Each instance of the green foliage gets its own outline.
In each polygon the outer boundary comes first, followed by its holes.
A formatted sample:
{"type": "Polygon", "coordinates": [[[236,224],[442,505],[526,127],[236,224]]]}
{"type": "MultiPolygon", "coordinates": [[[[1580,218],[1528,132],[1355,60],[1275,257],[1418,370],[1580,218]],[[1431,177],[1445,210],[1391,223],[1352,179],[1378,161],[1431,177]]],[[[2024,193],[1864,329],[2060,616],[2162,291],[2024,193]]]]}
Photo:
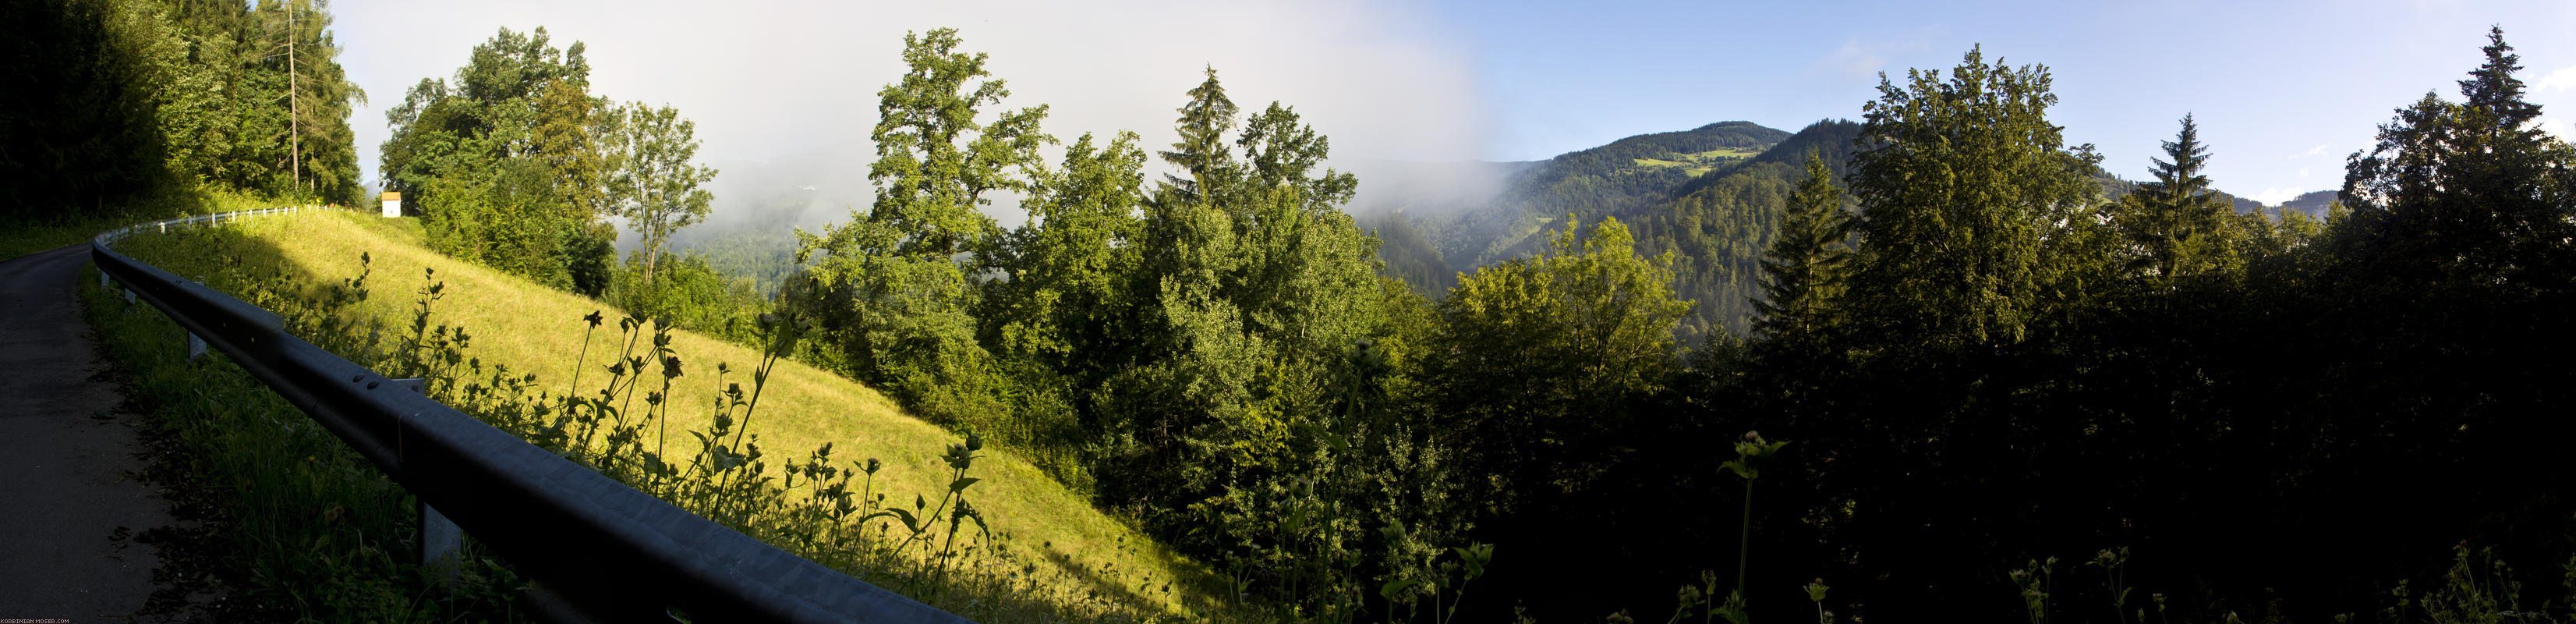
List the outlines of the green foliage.
{"type": "Polygon", "coordinates": [[[2143,252],[2132,264],[2132,269],[2152,270],[2148,277],[2161,289],[2169,288],[2173,281],[2216,268],[2210,265],[2224,263],[2228,222],[2223,215],[2232,214],[2209,188],[2209,179],[2202,174],[2208,158],[2206,147],[2199,142],[2196,123],[2186,114],[2174,141],[2162,143],[2167,159],[2154,159],[2153,180],[2122,200],[2119,209],[2112,212],[2113,224],[2128,245],[2143,252]]]}
{"type": "MultiPolygon", "coordinates": [[[[2498,540],[2497,552],[2563,558],[2569,498],[2560,484],[2494,477],[2540,471],[2565,423],[2528,415],[2555,412],[2568,400],[2564,372],[2533,365],[2576,343],[2565,328],[2535,321],[2568,302],[2567,202],[2552,190],[2570,160],[2556,142],[2499,125],[2530,109],[2510,94],[2510,49],[2491,39],[2488,61],[2465,86],[2486,105],[2418,101],[2384,129],[2384,146],[2356,158],[2344,211],[2223,214],[2200,170],[2207,151],[2189,127],[2168,142],[2155,179],[2114,205],[2081,149],[2065,149],[2046,120],[2045,73],[1989,67],[1973,52],[1959,72],[1883,86],[1849,182],[1864,207],[1850,288],[1807,357],[1783,358],[1787,340],[1762,335],[1747,350],[1706,349],[1673,416],[1690,449],[1722,441],[1714,423],[1743,422],[1800,439],[1805,452],[1763,468],[1812,487],[1765,489],[1756,517],[1764,560],[1808,568],[1780,578],[1837,578],[1835,598],[1870,604],[1870,618],[1935,615],[1999,620],[2009,602],[1980,600],[1976,615],[1889,606],[1955,604],[1962,587],[2019,591],[2026,618],[2138,620],[2311,619],[2360,601],[2371,570],[2418,570],[2457,539],[2498,540]],[[2042,553],[2108,540],[2138,547],[2100,551],[2091,582],[2054,583],[2042,553]],[[2032,565],[1954,582],[1961,560],[2000,564],[1998,553],[2032,565]],[[2443,491],[2439,504],[2387,506],[2387,491],[2443,491]],[[2149,595],[2136,587],[2197,588],[2149,595]]],[[[1747,590],[1767,610],[1766,587],[1758,568],[1747,590]]],[[[1719,484],[1681,485],[1702,498],[1729,493],[1719,484]]]]}
{"type": "Polygon", "coordinates": [[[823,341],[844,354],[857,378],[883,385],[933,421],[958,425],[1005,410],[995,360],[977,339],[973,310],[980,298],[966,254],[980,264],[999,241],[1000,229],[979,211],[992,191],[1028,192],[1030,171],[1038,166],[1036,147],[1053,141],[1037,129],[1046,112],[1045,106],[1000,113],[989,123],[979,122],[979,110],[1009,96],[1004,83],[984,69],[986,56],[956,51],[961,42],[954,29],[937,29],[924,36],[906,33],[903,57],[910,71],[880,91],[879,120],[871,135],[879,154],[868,175],[878,188],[873,206],[847,223],[829,225],[820,236],[799,231],[799,261],[817,257],[811,273],[816,292],[829,294],[820,301],[823,341]]]}
{"type": "Polygon", "coordinates": [[[1093,414],[1101,397],[1094,392],[1141,358],[1140,277],[1142,222],[1138,215],[1144,156],[1132,133],[1122,133],[1103,146],[1087,134],[1067,146],[1062,168],[1043,173],[1026,203],[1032,222],[1011,232],[990,255],[990,264],[1009,278],[989,282],[978,321],[981,341],[1002,357],[1019,391],[1012,422],[992,427],[1011,443],[1038,450],[1048,467],[1069,483],[1082,483],[1080,455],[1089,438],[1077,419],[1093,414]]]}
{"type": "Polygon", "coordinates": [[[2086,225],[2099,199],[2087,173],[2099,158],[2086,146],[2069,152],[2060,141],[2059,128],[2045,119],[2046,108],[2056,103],[2045,66],[2015,68],[1986,64],[1981,49],[1973,49],[1945,81],[1938,70],[1909,70],[1906,85],[1881,80],[1880,98],[1866,104],[1862,140],[1873,147],[1854,156],[1851,190],[1862,206],[1862,251],[1853,274],[1851,309],[1869,324],[1879,324],[1924,345],[2003,344],[2019,341],[2059,289],[2051,265],[2062,261],[2051,242],[2066,239],[2057,231],[2086,225]]]}
{"type": "Polygon", "coordinates": [[[664,320],[675,326],[744,345],[757,346],[753,323],[767,308],[767,302],[747,279],[733,277],[715,268],[705,255],[692,251],[666,257],[658,277],[648,279],[641,250],[615,275],[616,283],[608,298],[644,317],[664,320]]]}
{"type": "Polygon", "coordinates": [[[1835,180],[1843,176],[1860,125],[1827,119],[1790,134],[1742,122],[1716,124],[1689,132],[1642,135],[1526,167],[1506,181],[1497,206],[1455,214],[1434,210],[1417,214],[1389,213],[1372,217],[1369,225],[1385,243],[1381,251],[1389,274],[1403,278],[1428,295],[1448,291],[1461,271],[1541,250],[1546,240],[1533,234],[1569,211],[1586,223],[1613,215],[1629,225],[1643,254],[1675,253],[1673,291],[1695,303],[1678,328],[1679,339],[1692,345],[1727,334],[1749,334],[1763,298],[1761,262],[1775,241],[1791,196],[1807,176],[1803,161],[1810,151],[1820,155],[1835,180]]]}
{"type": "MultiPolygon", "coordinates": [[[[8,29],[0,44],[19,71],[8,72],[0,89],[13,95],[0,105],[0,178],[0,209],[13,220],[53,219],[56,211],[101,212],[108,199],[119,199],[164,178],[160,152],[164,143],[155,116],[140,114],[157,95],[139,79],[151,72],[150,62],[167,60],[165,42],[158,37],[130,36],[111,19],[130,16],[110,2],[65,0],[56,2],[14,2],[1,9],[0,28],[8,29]]],[[[165,25],[156,18],[136,30],[161,30],[165,25]]]]}
{"type": "Polygon", "coordinates": [[[2522,82],[2512,75],[2520,62],[2497,28],[2490,31],[2484,63],[2459,85],[2466,102],[2445,102],[2430,92],[2379,129],[2378,144],[2366,155],[2353,153],[2340,197],[2354,212],[2354,235],[2348,238],[2349,252],[2384,259],[2373,268],[2398,279],[2439,281],[2454,284],[2494,282],[2514,284],[2517,290],[2537,287],[2538,274],[2565,270],[2571,260],[2566,241],[2574,228],[2565,217],[2576,210],[2576,175],[2568,165],[2576,150],[2532,123],[2541,107],[2524,99],[2522,82]]]}
{"type": "Polygon", "coordinates": [[[1437,296],[1455,287],[1459,272],[1449,264],[1434,244],[1420,232],[1412,220],[1401,214],[1387,214],[1362,223],[1381,243],[1379,256],[1383,265],[1382,274],[1405,282],[1416,292],[1425,296],[1437,296]]]}
{"type": "MultiPolygon", "coordinates": [[[[181,329],[147,304],[128,303],[86,277],[80,281],[90,323],[97,328],[106,355],[119,365],[128,396],[152,415],[146,430],[164,440],[166,456],[151,470],[171,485],[182,504],[206,506],[204,524],[215,551],[211,572],[227,587],[230,606],[264,620],[367,621],[478,620],[527,621],[515,604],[523,580],[469,537],[459,555],[460,583],[448,592],[422,593],[433,577],[414,562],[403,537],[417,534],[415,502],[372,464],[218,351],[195,363],[182,358],[181,329]]],[[[307,291],[297,281],[232,255],[190,263],[220,289],[256,289],[267,294],[250,300],[285,317],[287,328],[327,347],[362,357],[385,350],[371,339],[378,327],[358,321],[349,308],[370,296],[368,273],[307,291]]],[[[223,231],[126,238],[121,250],[136,256],[202,254],[223,231]]]]}
{"type": "Polygon", "coordinates": [[[978,123],[976,111],[1008,94],[997,80],[984,80],[984,56],[958,52],[954,30],[906,39],[911,73],[884,91],[875,207],[819,235],[799,234],[805,256],[817,259],[808,279],[790,280],[783,296],[790,308],[813,313],[823,344],[815,359],[883,384],[915,411],[1025,451],[1061,481],[1093,489],[1102,501],[1193,552],[1232,562],[1244,591],[1279,597],[1282,617],[1357,619],[1371,600],[1403,605],[1456,593],[1439,556],[1457,537],[1447,443],[1403,408],[1412,382],[1396,365],[1412,355],[1433,319],[1421,298],[1376,275],[1376,244],[1338,206],[1351,198],[1357,178],[1321,168],[1330,143],[1289,107],[1275,103],[1242,121],[1212,71],[1181,112],[1182,142],[1164,156],[1189,173],[1145,190],[1145,153],[1132,133],[1072,141],[1057,169],[1036,162],[1038,106],[978,123]],[[1032,221],[1005,233],[976,211],[996,189],[1021,192],[1032,221]]]}
{"type": "Polygon", "coordinates": [[[1753,303],[1761,318],[1753,324],[1755,331],[1782,344],[1806,341],[1829,320],[1830,306],[1840,287],[1841,268],[1849,252],[1838,247],[1848,232],[1841,194],[1822,159],[1810,152],[1807,163],[1807,177],[1790,199],[1786,216],[1762,266],[1765,274],[1761,299],[1753,303]]]}
{"type": "Polygon", "coordinates": [[[1156,199],[1167,197],[1179,203],[1206,202],[1206,190],[1226,185],[1241,173],[1232,168],[1223,143],[1223,135],[1233,128],[1239,109],[1226,95],[1213,67],[1208,65],[1205,69],[1205,81],[1188,92],[1189,102],[1178,110],[1182,115],[1175,126],[1180,138],[1171,151],[1159,152],[1161,158],[1181,169],[1181,173],[1167,174],[1158,187],[1156,199]]]}
{"type": "Polygon", "coordinates": [[[330,203],[356,203],[360,191],[346,113],[364,94],[344,79],[326,12],[306,1],[201,6],[152,0],[53,0],[13,3],[5,10],[5,54],[17,68],[0,88],[13,96],[0,106],[0,207],[0,220],[41,223],[121,213],[134,205],[168,205],[170,196],[205,191],[305,198],[330,203]]]}
{"type": "Polygon", "coordinates": [[[1636,255],[1627,227],[1612,218],[1583,235],[1570,219],[1546,255],[1488,266],[1467,277],[1440,303],[1441,324],[1421,365],[1432,396],[1428,412],[1462,441],[1466,474],[1487,475],[1491,481],[1471,484],[1469,499],[1479,501],[1487,514],[1505,512],[1532,487],[1567,487],[1590,476],[1589,458],[1575,452],[1596,442],[1590,439],[1616,430],[1630,403],[1665,389],[1677,367],[1672,328],[1690,304],[1671,295],[1670,253],[1650,261],[1636,255]]]}
{"type": "MultiPolygon", "coordinates": [[[[1311,169],[1327,157],[1328,146],[1288,108],[1274,104],[1251,120],[1235,143],[1244,153],[1238,159],[1210,134],[1165,156],[1196,171],[1190,185],[1168,184],[1146,201],[1138,233],[1141,245],[1125,313],[1137,319],[1132,359],[1103,382],[1105,393],[1087,417],[1106,440],[1100,471],[1103,496],[1139,511],[1148,525],[1180,534],[1183,544],[1234,549],[1258,544],[1295,544],[1311,556],[1256,562],[1312,586],[1333,588],[1331,596],[1290,591],[1320,601],[1308,606],[1352,617],[1360,612],[1349,597],[1366,595],[1352,572],[1358,546],[1370,536],[1359,509],[1382,509],[1391,503],[1383,489],[1372,503],[1360,480],[1420,478],[1436,472],[1378,472],[1386,466],[1430,466],[1442,451],[1419,445],[1413,430],[1348,411],[1353,391],[1385,382],[1383,374],[1359,372],[1367,339],[1380,334],[1382,286],[1375,274],[1375,244],[1337,207],[1355,183],[1349,175],[1311,169]],[[1345,445],[1362,441],[1393,446],[1386,456],[1365,457],[1345,445]],[[1284,521],[1279,514],[1293,508],[1320,515],[1310,521],[1284,521]],[[1378,438],[1361,437],[1362,420],[1375,424],[1378,438]]],[[[1177,122],[1184,130],[1233,127],[1221,86],[1211,72],[1177,122]]],[[[1420,517],[1386,514],[1377,520],[1420,517]]]]}
{"type": "MultiPolygon", "coordinates": [[[[716,169],[691,163],[700,144],[694,136],[694,122],[679,117],[678,112],[669,106],[654,107],[638,101],[603,113],[603,126],[613,129],[602,140],[600,161],[610,174],[603,182],[602,202],[639,234],[645,284],[655,282],[659,261],[674,232],[705,219],[712,209],[713,194],[697,187],[715,178],[716,169]]],[[[578,170],[565,175],[581,175],[578,170]]]]}
{"type": "Polygon", "coordinates": [[[676,247],[673,252],[694,252],[702,256],[710,268],[729,279],[748,281],[752,291],[765,298],[775,296],[789,278],[797,273],[799,267],[795,260],[797,242],[790,227],[780,227],[773,230],[750,228],[706,233],[676,247]]]}
{"type": "MultiPolygon", "coordinates": [[[[380,150],[387,190],[404,193],[405,206],[420,213],[433,247],[450,255],[594,297],[604,293],[615,252],[605,243],[615,237],[603,221],[620,203],[608,184],[631,160],[610,160],[599,143],[619,135],[621,116],[606,114],[607,102],[587,95],[589,66],[581,42],[557,50],[542,27],[527,35],[503,29],[473,50],[470,62],[448,79],[424,79],[408,91],[403,102],[386,112],[393,131],[380,150]]],[[[674,205],[685,207],[692,196],[683,192],[674,205]]],[[[635,184],[614,185],[617,189],[637,188],[635,184]]]]}

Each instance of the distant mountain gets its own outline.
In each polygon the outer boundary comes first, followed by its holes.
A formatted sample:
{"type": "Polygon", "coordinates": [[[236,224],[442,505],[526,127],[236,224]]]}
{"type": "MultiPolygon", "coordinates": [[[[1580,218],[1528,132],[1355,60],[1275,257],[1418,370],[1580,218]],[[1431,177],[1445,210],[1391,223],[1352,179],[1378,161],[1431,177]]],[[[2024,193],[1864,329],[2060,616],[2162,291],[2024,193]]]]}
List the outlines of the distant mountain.
{"type": "MultiPolygon", "coordinates": [[[[1405,279],[1426,296],[1437,297],[1454,285],[1457,275],[1502,260],[1534,254],[1544,249],[1547,229],[1569,214],[1588,227],[1612,216],[1632,227],[1641,255],[1674,252],[1676,294],[1695,303],[1678,332],[1693,343],[1719,331],[1747,332],[1759,290],[1760,262],[1778,228],[1787,198],[1804,178],[1807,153],[1821,156],[1839,184],[1845,173],[1861,127],[1857,122],[1829,119],[1812,124],[1793,134],[1745,122],[1722,122],[1687,131],[1640,135],[1533,163],[1380,163],[1361,170],[1361,198],[1352,205],[1363,226],[1378,232],[1386,274],[1405,279]]],[[[2093,174],[2106,197],[2115,198],[2136,190],[2141,184],[2097,168],[2093,174]]],[[[2334,192],[2321,190],[2287,202],[2289,208],[2320,216],[2334,192]]],[[[2218,192],[2238,213],[2262,209],[2261,202],[2218,192]]]]}
{"type": "Polygon", "coordinates": [[[2292,199],[2283,202],[2278,206],[2281,210],[2301,212],[2318,219],[2324,219],[2331,203],[2337,200],[2339,190],[2322,190],[2304,193],[2292,199]]]}
{"type": "Polygon", "coordinates": [[[1361,162],[1351,167],[1360,177],[1360,195],[1349,208],[1363,226],[1379,232],[1387,274],[1403,277],[1426,295],[1437,295],[1451,286],[1457,273],[1527,253],[1544,227],[1571,213],[1587,224],[1667,200],[1677,187],[1756,157],[1791,134],[1748,122],[1713,123],[1693,130],[1639,135],[1536,162],[1422,163],[1361,162]]]}
{"type": "MultiPolygon", "coordinates": [[[[1651,256],[1670,251],[1676,256],[1675,294],[1695,302],[1680,329],[1683,339],[1696,342],[1719,331],[1744,333],[1753,312],[1751,301],[1759,295],[1760,262],[1778,228],[1788,197],[1804,179],[1806,158],[1811,151],[1822,158],[1838,183],[1843,178],[1860,126],[1848,120],[1821,120],[1786,138],[1760,154],[1721,172],[1704,176],[1675,188],[1670,198],[1617,216],[1637,234],[1640,252],[1651,256]]],[[[1847,210],[1856,206],[1846,199],[1847,210]]]]}

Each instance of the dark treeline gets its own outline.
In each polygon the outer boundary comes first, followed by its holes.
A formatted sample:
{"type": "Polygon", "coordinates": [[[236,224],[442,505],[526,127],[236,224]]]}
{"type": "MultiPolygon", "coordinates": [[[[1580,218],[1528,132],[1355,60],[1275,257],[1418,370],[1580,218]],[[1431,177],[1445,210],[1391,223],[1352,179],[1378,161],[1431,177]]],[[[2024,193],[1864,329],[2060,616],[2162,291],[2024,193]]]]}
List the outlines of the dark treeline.
{"type": "Polygon", "coordinates": [[[26,0],[0,4],[0,54],[13,67],[0,81],[0,161],[0,218],[38,222],[111,215],[155,216],[189,209],[199,189],[354,205],[363,192],[346,114],[365,95],[342,74],[327,12],[315,2],[209,2],[178,0],[26,0]]]}
{"type": "Polygon", "coordinates": [[[1844,183],[1859,209],[1845,219],[1812,193],[1791,201],[1762,278],[1769,292],[1749,343],[1708,346],[1637,427],[1607,435],[1590,452],[1623,457],[1592,490],[1566,488],[1541,518],[1617,537],[1561,547],[1498,573],[1532,593],[1573,581],[1627,605],[1671,604],[1671,595],[1629,580],[1660,575],[1678,583],[1738,557],[1731,514],[1743,483],[1713,467],[1733,437],[1749,430],[1792,443],[1764,472],[1754,510],[1751,604],[1768,617],[1815,617],[1801,584],[1818,577],[1833,588],[1821,606],[1845,615],[1920,619],[2019,618],[2028,607],[2011,573],[2056,556],[2051,611],[2090,621],[2117,604],[2197,621],[2283,617],[2316,622],[2336,613],[2422,618],[2423,604],[2382,614],[2398,581],[2414,579],[2414,597],[2432,596],[2457,544],[2490,548],[2518,564],[2523,609],[2565,613],[2574,511],[2552,447],[2565,438],[2570,372],[2551,363],[2575,343],[2564,319],[2576,262],[2576,152],[2538,129],[2500,32],[2454,103],[2429,94],[2382,127],[2376,148],[2353,155],[2339,206],[2325,221],[2235,213],[2201,173],[2210,153],[2189,116],[2137,191],[2109,199],[2089,180],[2090,146],[2067,148],[2043,114],[2054,102],[2045,68],[1990,66],[1974,51],[1951,73],[1913,72],[1869,103],[1844,183]],[[1568,578],[1555,572],[1596,560],[1627,561],[1636,575],[1568,578]],[[2119,560],[2125,603],[2094,562],[2106,552],[2119,560]]]}

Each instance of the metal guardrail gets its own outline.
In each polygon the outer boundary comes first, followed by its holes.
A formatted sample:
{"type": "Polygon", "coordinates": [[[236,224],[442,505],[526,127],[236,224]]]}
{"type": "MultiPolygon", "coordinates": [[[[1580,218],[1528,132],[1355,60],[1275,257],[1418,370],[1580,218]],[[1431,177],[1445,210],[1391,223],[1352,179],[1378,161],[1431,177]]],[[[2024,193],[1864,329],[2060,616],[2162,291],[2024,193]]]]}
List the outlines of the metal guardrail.
{"type": "Polygon", "coordinates": [[[166,220],[103,233],[92,241],[92,258],[104,273],[230,358],[365,456],[421,501],[461,526],[538,583],[538,606],[559,619],[611,622],[670,621],[672,609],[697,622],[884,622],[961,623],[967,620],[848,576],[704,519],[533,445],[406,388],[391,379],[285,333],[278,315],[116,252],[111,245],[130,232],[219,222],[315,208],[277,208],[166,220]]]}

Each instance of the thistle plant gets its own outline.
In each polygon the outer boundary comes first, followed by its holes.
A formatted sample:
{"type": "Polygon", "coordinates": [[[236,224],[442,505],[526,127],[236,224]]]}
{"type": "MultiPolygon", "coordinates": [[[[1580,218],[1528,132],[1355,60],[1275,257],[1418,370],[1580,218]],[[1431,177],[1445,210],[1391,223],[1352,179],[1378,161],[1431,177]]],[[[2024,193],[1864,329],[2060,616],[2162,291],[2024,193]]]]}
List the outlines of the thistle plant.
{"type": "Polygon", "coordinates": [[[1830,613],[1822,608],[1822,602],[1830,588],[1824,584],[1820,577],[1802,587],[1815,606],[1817,611],[1819,624],[1829,624],[1831,617],[1830,613]]]}
{"type": "Polygon", "coordinates": [[[2007,576],[2020,591],[2031,624],[2045,624],[2048,618],[2047,602],[2053,587],[2053,570],[2058,560],[2055,556],[2041,560],[2033,560],[2025,567],[2009,571],[2007,576]]]}
{"type": "MultiPolygon", "coordinates": [[[[1398,602],[1408,606],[1408,614],[1399,621],[1411,621],[1419,615],[1420,597],[1411,590],[1428,581],[1432,590],[1434,624],[1447,624],[1453,622],[1467,584],[1482,576],[1492,557],[1493,544],[1475,543],[1464,547],[1452,547],[1447,552],[1457,554],[1459,561],[1443,563],[1433,568],[1438,572],[1433,578],[1405,577],[1392,580],[1381,586],[1379,591],[1387,606],[1389,619],[1394,620],[1392,610],[1398,602]],[[1462,574],[1454,581],[1450,580],[1453,572],[1462,574]]],[[[1389,527],[1390,533],[1404,530],[1400,522],[1389,527]]],[[[1433,558],[1445,553],[1434,553],[1433,558]]]]}
{"type": "MultiPolygon", "coordinates": [[[[2126,622],[2128,617],[2127,598],[2135,589],[2124,585],[2125,575],[2125,564],[2130,556],[2130,550],[2127,546],[2114,549],[2104,549],[2099,551],[2095,559],[2085,565],[2101,568],[2104,572],[2106,581],[2106,591],[2110,594],[2114,611],[2114,622],[2126,622]]],[[[2144,615],[2142,609],[2138,614],[2138,621],[2143,623],[2144,615]]]]}
{"type": "Polygon", "coordinates": [[[1704,622],[1713,620],[1717,615],[1717,605],[1710,605],[1708,599],[1714,596],[1717,583],[1714,571],[1704,569],[1700,574],[1699,585],[1684,584],[1677,591],[1677,606],[1673,615],[1667,620],[1667,624],[1678,624],[1695,611],[1701,614],[1704,622]]]}
{"type": "Polygon", "coordinates": [[[981,434],[970,433],[963,443],[951,445],[942,458],[951,468],[951,480],[941,500],[934,506],[918,493],[912,510],[890,507],[860,518],[861,524],[882,516],[902,522],[909,534],[893,549],[899,552],[918,544],[924,549],[923,573],[912,579],[918,590],[935,590],[940,586],[934,582],[945,577],[956,553],[956,538],[964,520],[974,521],[984,539],[990,540],[990,530],[981,514],[966,499],[965,490],[982,479],[967,475],[984,444],[981,434]],[[932,552],[933,542],[939,540],[933,531],[942,521],[942,515],[947,516],[945,539],[938,544],[936,553],[932,552]]]}
{"type": "Polygon", "coordinates": [[[1777,453],[1789,441],[1767,442],[1755,431],[1749,431],[1734,446],[1739,458],[1721,464],[1722,469],[1730,470],[1745,480],[1745,490],[1739,551],[1738,584],[1722,606],[1716,610],[1717,615],[1737,624],[1747,622],[1745,590],[1748,570],[1753,486],[1760,473],[1759,462],[1777,453]]]}

